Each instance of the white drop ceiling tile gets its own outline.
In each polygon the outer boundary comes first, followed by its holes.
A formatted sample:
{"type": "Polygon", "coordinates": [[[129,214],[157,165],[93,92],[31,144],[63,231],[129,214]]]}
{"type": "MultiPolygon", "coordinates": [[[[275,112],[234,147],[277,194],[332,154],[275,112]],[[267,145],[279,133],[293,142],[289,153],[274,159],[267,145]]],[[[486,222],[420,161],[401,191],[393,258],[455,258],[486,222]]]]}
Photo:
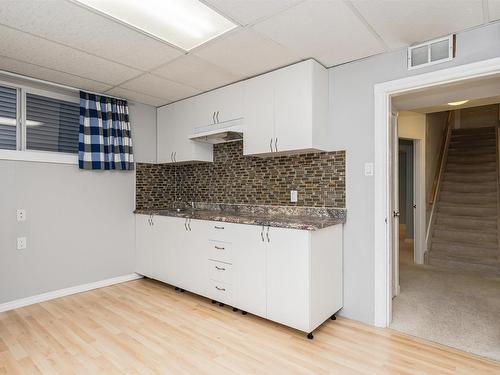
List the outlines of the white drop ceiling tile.
{"type": "Polygon", "coordinates": [[[175,58],[184,53],[168,45],[137,31],[87,9],[65,0],[23,0],[21,1],[3,1],[0,10],[0,23],[21,30],[112,60],[142,70],[149,70],[175,58]]]}
{"type": "Polygon", "coordinates": [[[500,0],[490,0],[488,1],[489,21],[493,21],[498,20],[500,19],[500,0]]]}
{"type": "Polygon", "coordinates": [[[112,96],[115,96],[126,99],[130,101],[151,105],[151,106],[158,107],[169,103],[170,101],[165,99],[159,98],[141,93],[119,87],[116,87],[106,92],[106,93],[112,96]]]}
{"type": "Polygon", "coordinates": [[[299,3],[304,0],[205,0],[205,3],[222,14],[231,18],[243,26],[249,25],[273,15],[299,3]]]}
{"type": "Polygon", "coordinates": [[[2,56],[0,56],[0,70],[2,70],[52,82],[70,86],[81,89],[91,91],[102,92],[110,88],[110,85],[103,83],[61,72],[49,69],[28,63],[2,56]]]}
{"type": "Polygon", "coordinates": [[[381,42],[359,19],[344,2],[337,0],[311,0],[302,3],[253,26],[256,30],[305,58],[314,57],[327,66],[335,65],[379,53],[385,50],[381,42]]]}
{"type": "Polygon", "coordinates": [[[120,85],[120,87],[142,93],[171,101],[177,100],[198,94],[200,90],[162,78],[158,76],[150,74],[145,74],[120,85]]]}
{"type": "Polygon", "coordinates": [[[258,74],[296,62],[301,60],[300,56],[288,50],[277,43],[261,35],[250,29],[240,29],[240,30],[205,46],[194,52],[194,54],[236,75],[243,77],[247,77],[258,74]]]}
{"type": "Polygon", "coordinates": [[[373,0],[369,1],[363,0],[352,0],[353,4],[368,22],[392,49],[421,42],[456,32],[471,27],[482,24],[483,22],[482,0],[427,0],[411,1],[373,0]]]}
{"type": "Polygon", "coordinates": [[[124,66],[92,55],[25,33],[4,26],[0,26],[0,51],[1,55],[51,69],[98,81],[112,85],[116,85],[135,76],[139,75],[141,71],[124,66]]]}
{"type": "Polygon", "coordinates": [[[154,74],[159,75],[170,80],[191,86],[203,91],[207,91],[236,81],[242,78],[204,60],[192,55],[185,55],[152,72],[154,74]]]}

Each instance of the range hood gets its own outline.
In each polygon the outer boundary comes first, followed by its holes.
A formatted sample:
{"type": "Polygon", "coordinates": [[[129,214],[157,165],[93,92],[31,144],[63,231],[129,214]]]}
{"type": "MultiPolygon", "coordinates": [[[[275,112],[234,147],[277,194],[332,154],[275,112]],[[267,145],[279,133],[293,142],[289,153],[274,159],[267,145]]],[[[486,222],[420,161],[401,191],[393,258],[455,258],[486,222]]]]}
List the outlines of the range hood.
{"type": "Polygon", "coordinates": [[[233,120],[199,127],[194,129],[194,134],[188,137],[190,140],[213,144],[224,143],[242,140],[243,138],[243,118],[233,120]]]}

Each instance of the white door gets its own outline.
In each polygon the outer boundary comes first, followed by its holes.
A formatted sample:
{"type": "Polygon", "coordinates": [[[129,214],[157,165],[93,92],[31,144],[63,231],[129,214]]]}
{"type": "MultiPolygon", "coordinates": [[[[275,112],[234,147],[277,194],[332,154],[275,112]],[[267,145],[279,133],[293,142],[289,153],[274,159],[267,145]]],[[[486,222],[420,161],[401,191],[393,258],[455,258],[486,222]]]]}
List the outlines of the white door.
{"type": "Polygon", "coordinates": [[[391,236],[391,245],[392,250],[391,255],[392,283],[392,296],[394,297],[399,294],[399,220],[400,213],[399,209],[399,149],[398,126],[398,121],[397,114],[392,114],[391,121],[391,135],[390,139],[391,145],[391,153],[390,157],[391,169],[391,211],[392,215],[391,236]]]}
{"type": "Polygon", "coordinates": [[[262,317],[266,317],[266,257],[268,244],[265,233],[262,226],[246,225],[241,225],[238,229],[238,241],[233,244],[232,254],[233,262],[233,275],[234,285],[233,302],[235,306],[243,310],[262,317]]]}
{"type": "MultiPolygon", "coordinates": [[[[309,267],[310,235],[307,231],[277,228],[270,228],[267,256],[267,318],[306,332],[309,327],[309,267]]],[[[265,235],[267,242],[267,228],[265,235]]]]}
{"type": "Polygon", "coordinates": [[[274,106],[275,116],[275,149],[282,151],[296,150],[308,148],[312,147],[312,70],[310,62],[293,65],[279,70],[275,72],[275,102],[274,106]]]}
{"type": "Polygon", "coordinates": [[[176,148],[176,127],[178,126],[177,121],[178,117],[177,115],[178,109],[177,105],[173,104],[172,105],[164,106],[157,109],[157,159],[159,163],[169,163],[173,162],[173,154],[176,148]]]}
{"type": "Polygon", "coordinates": [[[274,95],[273,72],[247,80],[243,84],[243,114],[245,126],[243,144],[244,146],[243,155],[262,154],[270,153],[274,151],[274,95]]]}

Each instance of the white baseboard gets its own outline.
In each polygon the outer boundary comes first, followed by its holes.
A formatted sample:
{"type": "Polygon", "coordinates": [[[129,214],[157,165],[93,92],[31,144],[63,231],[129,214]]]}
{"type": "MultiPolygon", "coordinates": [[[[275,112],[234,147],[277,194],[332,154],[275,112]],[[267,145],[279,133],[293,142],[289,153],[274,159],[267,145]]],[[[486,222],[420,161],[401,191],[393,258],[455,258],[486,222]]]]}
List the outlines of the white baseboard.
{"type": "Polygon", "coordinates": [[[0,304],[0,312],[6,311],[49,300],[83,292],[108,286],[142,278],[143,276],[136,273],[125,275],[99,281],[53,291],[37,295],[16,300],[0,304]]]}

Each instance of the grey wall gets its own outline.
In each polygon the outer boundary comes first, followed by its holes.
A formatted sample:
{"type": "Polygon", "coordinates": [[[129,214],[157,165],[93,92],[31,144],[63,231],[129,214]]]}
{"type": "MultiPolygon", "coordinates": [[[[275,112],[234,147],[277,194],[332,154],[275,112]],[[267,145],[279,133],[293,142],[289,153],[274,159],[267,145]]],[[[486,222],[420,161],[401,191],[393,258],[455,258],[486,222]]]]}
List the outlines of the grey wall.
{"type": "Polygon", "coordinates": [[[408,72],[406,64],[406,49],[379,55],[329,69],[330,82],[331,120],[337,150],[346,150],[346,205],[348,212],[348,219],[344,229],[344,308],[341,314],[354,319],[373,324],[374,318],[374,183],[373,177],[366,177],[363,172],[364,162],[374,162],[374,84],[467,63],[500,56],[500,23],[496,23],[457,34],[457,56],[453,61],[408,72]]]}
{"type": "MultiPolygon", "coordinates": [[[[0,160],[0,303],[6,302],[46,292],[132,273],[135,249],[134,206],[134,172],[80,171],[76,165],[68,165],[0,160]],[[18,236],[27,236],[27,250],[16,250],[16,240],[18,236]],[[17,223],[16,211],[19,207],[27,210],[27,222],[17,223]]],[[[130,112],[136,157],[141,161],[150,159],[153,155],[148,140],[156,128],[156,108],[131,103],[130,112]]]]}

